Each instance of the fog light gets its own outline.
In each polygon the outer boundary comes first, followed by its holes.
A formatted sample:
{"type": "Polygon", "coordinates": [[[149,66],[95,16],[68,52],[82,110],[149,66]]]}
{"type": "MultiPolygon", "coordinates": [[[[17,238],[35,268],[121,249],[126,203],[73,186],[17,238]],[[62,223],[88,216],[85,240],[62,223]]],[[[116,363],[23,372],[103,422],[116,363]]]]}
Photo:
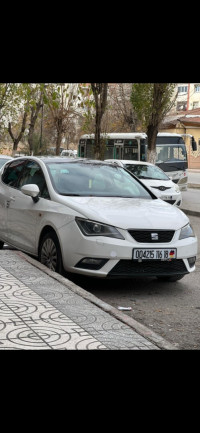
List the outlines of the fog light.
{"type": "Polygon", "coordinates": [[[108,260],[109,259],[99,258],[85,258],[83,259],[77,263],[75,267],[87,269],[96,270],[100,269],[108,260]]]}
{"type": "Polygon", "coordinates": [[[195,263],[196,259],[196,256],[190,258],[188,258],[188,262],[190,267],[193,267],[195,263]]]}

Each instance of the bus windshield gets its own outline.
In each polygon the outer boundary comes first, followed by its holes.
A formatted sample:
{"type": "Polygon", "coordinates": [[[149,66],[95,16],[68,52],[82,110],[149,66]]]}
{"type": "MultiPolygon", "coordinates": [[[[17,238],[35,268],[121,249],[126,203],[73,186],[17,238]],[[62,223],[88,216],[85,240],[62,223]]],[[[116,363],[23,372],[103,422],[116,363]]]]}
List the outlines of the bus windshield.
{"type": "Polygon", "coordinates": [[[157,144],[156,147],[157,156],[156,163],[167,163],[182,162],[187,161],[187,155],[185,145],[175,144],[167,144],[161,145],[163,144],[157,144]]]}

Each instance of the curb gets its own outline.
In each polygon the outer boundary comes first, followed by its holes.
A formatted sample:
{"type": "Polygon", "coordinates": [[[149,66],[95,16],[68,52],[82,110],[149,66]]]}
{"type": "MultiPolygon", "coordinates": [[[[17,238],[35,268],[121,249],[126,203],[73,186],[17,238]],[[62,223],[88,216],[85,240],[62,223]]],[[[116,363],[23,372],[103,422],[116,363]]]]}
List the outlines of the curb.
{"type": "Polygon", "coordinates": [[[179,208],[180,210],[184,212],[184,213],[188,215],[200,217],[200,211],[194,211],[189,209],[179,208]]]}
{"type": "Polygon", "coordinates": [[[52,271],[44,265],[39,262],[35,259],[31,257],[20,251],[15,251],[15,253],[28,262],[48,275],[67,287],[67,288],[100,308],[104,311],[113,316],[117,319],[124,323],[131,328],[136,332],[154,344],[158,347],[163,350],[180,350],[177,346],[170,343],[144,325],[139,323],[134,319],[119,311],[115,308],[101,300],[94,295],[88,292],[68,279],[57,273],[52,271]]]}
{"type": "Polygon", "coordinates": [[[188,183],[188,188],[192,188],[196,189],[200,188],[200,184],[190,183],[188,183]]]}

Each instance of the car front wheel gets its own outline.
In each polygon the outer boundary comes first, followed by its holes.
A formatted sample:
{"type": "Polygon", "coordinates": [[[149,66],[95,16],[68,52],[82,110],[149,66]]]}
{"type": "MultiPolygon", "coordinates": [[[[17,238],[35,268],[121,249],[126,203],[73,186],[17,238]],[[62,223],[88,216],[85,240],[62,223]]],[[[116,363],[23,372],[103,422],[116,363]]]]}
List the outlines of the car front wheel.
{"type": "Polygon", "coordinates": [[[5,242],[0,241],[0,249],[3,249],[4,243],[5,242]]]}
{"type": "Polygon", "coordinates": [[[55,233],[53,232],[48,232],[41,240],[39,250],[39,261],[50,269],[61,274],[63,270],[62,261],[61,251],[58,239],[55,233]]]}

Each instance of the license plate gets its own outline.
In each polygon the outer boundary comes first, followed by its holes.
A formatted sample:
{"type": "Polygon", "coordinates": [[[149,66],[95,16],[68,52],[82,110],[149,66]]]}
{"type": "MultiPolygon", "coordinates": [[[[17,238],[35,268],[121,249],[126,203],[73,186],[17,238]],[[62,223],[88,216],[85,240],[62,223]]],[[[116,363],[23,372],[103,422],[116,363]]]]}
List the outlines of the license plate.
{"type": "Polygon", "coordinates": [[[173,196],[161,196],[161,199],[164,200],[172,200],[173,196]]]}
{"type": "Polygon", "coordinates": [[[133,252],[133,259],[136,260],[166,260],[175,259],[176,257],[176,249],[168,248],[162,249],[158,248],[154,249],[147,248],[149,249],[134,249],[133,252]]]}

